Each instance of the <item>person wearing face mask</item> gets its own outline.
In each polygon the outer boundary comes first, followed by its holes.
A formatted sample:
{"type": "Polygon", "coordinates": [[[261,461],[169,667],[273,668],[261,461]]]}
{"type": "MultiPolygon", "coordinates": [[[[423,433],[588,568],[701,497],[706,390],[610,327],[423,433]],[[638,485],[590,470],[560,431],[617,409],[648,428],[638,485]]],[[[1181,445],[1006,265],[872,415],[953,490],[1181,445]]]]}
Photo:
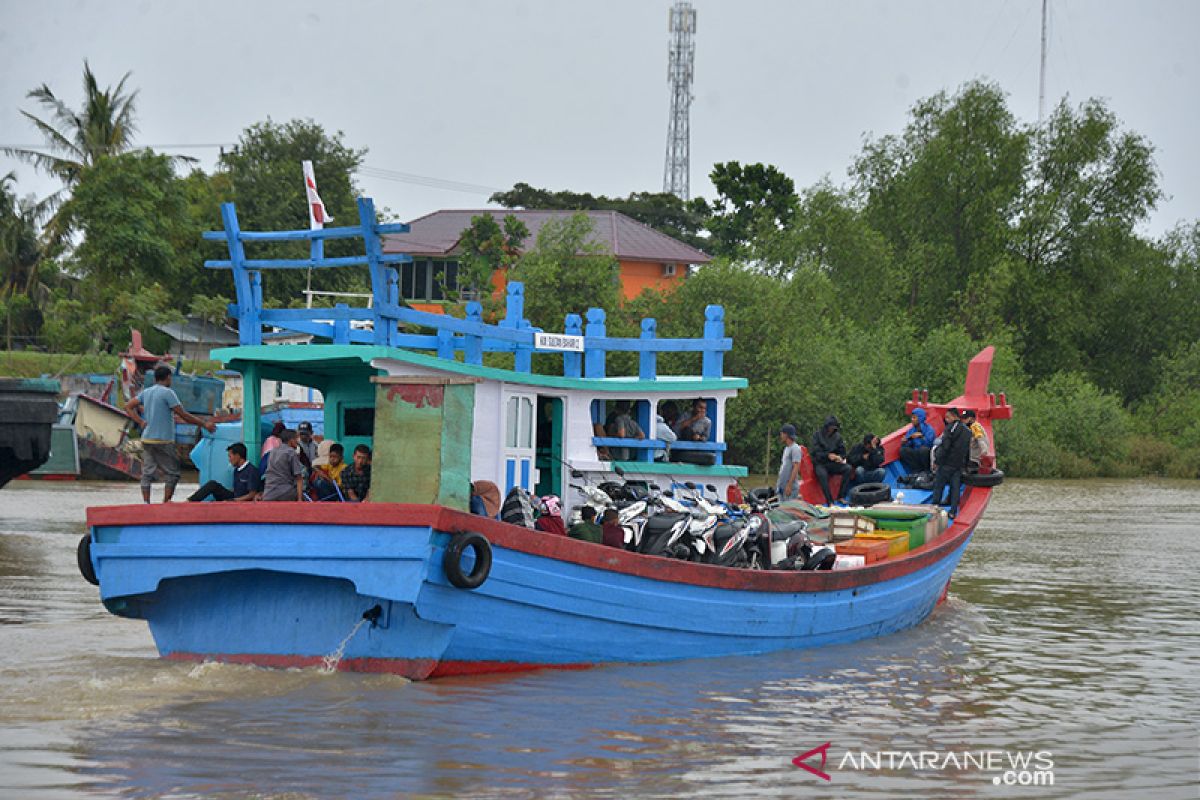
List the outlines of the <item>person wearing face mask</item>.
{"type": "Polygon", "coordinates": [[[966,467],[973,435],[968,427],[961,422],[958,410],[954,408],[947,408],[945,416],[945,426],[936,455],[937,467],[931,492],[931,502],[938,505],[950,505],[949,515],[953,518],[958,515],[962,472],[966,467]],[[943,492],[948,486],[950,495],[948,502],[943,502],[943,492]]]}

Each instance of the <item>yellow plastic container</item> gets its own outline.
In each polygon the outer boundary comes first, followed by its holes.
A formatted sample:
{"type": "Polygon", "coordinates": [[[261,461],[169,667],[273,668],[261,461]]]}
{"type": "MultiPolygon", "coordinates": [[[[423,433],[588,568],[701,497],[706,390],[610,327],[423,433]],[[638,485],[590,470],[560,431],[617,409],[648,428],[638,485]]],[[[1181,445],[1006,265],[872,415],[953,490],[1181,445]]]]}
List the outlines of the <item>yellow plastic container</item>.
{"type": "Polygon", "coordinates": [[[898,531],[876,530],[875,532],[856,535],[854,539],[865,541],[886,541],[888,545],[888,558],[896,557],[909,551],[909,533],[905,531],[898,531]]]}

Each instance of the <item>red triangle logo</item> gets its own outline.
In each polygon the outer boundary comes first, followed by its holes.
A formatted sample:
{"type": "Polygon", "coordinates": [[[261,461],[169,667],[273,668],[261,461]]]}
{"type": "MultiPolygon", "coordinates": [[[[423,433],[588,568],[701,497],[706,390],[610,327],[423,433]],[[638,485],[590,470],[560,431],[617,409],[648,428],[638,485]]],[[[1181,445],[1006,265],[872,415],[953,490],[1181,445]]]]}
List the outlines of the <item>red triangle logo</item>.
{"type": "Polygon", "coordinates": [[[793,765],[809,772],[826,781],[831,781],[831,776],[824,771],[827,761],[827,752],[832,742],[827,742],[822,745],[799,755],[792,759],[793,765]],[[803,762],[817,755],[820,754],[820,767],[815,767],[803,762]]]}

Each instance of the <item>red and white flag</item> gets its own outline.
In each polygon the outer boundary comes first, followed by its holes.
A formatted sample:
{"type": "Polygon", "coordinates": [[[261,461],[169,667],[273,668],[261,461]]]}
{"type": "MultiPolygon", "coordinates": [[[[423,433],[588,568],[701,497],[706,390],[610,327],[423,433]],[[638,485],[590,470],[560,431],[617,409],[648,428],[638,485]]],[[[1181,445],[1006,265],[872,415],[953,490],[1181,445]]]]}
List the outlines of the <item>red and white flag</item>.
{"type": "Polygon", "coordinates": [[[317,192],[312,162],[305,160],[302,164],[306,188],[306,192],[310,221],[310,230],[322,229],[325,223],[333,221],[333,217],[326,212],[325,206],[317,192]]]}

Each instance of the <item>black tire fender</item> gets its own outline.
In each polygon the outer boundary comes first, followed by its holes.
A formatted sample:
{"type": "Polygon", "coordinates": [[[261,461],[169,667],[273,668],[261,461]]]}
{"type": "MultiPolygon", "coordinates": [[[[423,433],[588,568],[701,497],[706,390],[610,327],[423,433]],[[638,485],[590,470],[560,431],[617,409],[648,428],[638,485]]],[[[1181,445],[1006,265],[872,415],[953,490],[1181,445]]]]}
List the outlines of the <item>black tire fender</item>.
{"type": "Polygon", "coordinates": [[[82,537],[77,547],[77,565],[82,576],[88,583],[98,586],[99,581],[94,568],[91,556],[91,535],[87,534],[82,537]]]}
{"type": "Polygon", "coordinates": [[[851,489],[849,497],[851,505],[864,506],[869,506],[879,503],[888,501],[892,498],[891,488],[887,483],[866,483],[856,486],[851,489]]]}
{"type": "Polygon", "coordinates": [[[1005,477],[1003,471],[999,470],[994,470],[989,473],[967,473],[963,474],[962,479],[963,484],[967,486],[982,487],[992,487],[997,486],[1002,483],[1005,477]]]}
{"type": "Polygon", "coordinates": [[[485,582],[489,574],[492,563],[492,553],[490,543],[482,534],[472,531],[461,531],[453,534],[445,550],[443,561],[443,568],[450,583],[459,588],[468,590],[477,588],[485,582]],[[475,561],[470,573],[463,573],[461,559],[464,551],[469,548],[473,550],[475,561]]]}

